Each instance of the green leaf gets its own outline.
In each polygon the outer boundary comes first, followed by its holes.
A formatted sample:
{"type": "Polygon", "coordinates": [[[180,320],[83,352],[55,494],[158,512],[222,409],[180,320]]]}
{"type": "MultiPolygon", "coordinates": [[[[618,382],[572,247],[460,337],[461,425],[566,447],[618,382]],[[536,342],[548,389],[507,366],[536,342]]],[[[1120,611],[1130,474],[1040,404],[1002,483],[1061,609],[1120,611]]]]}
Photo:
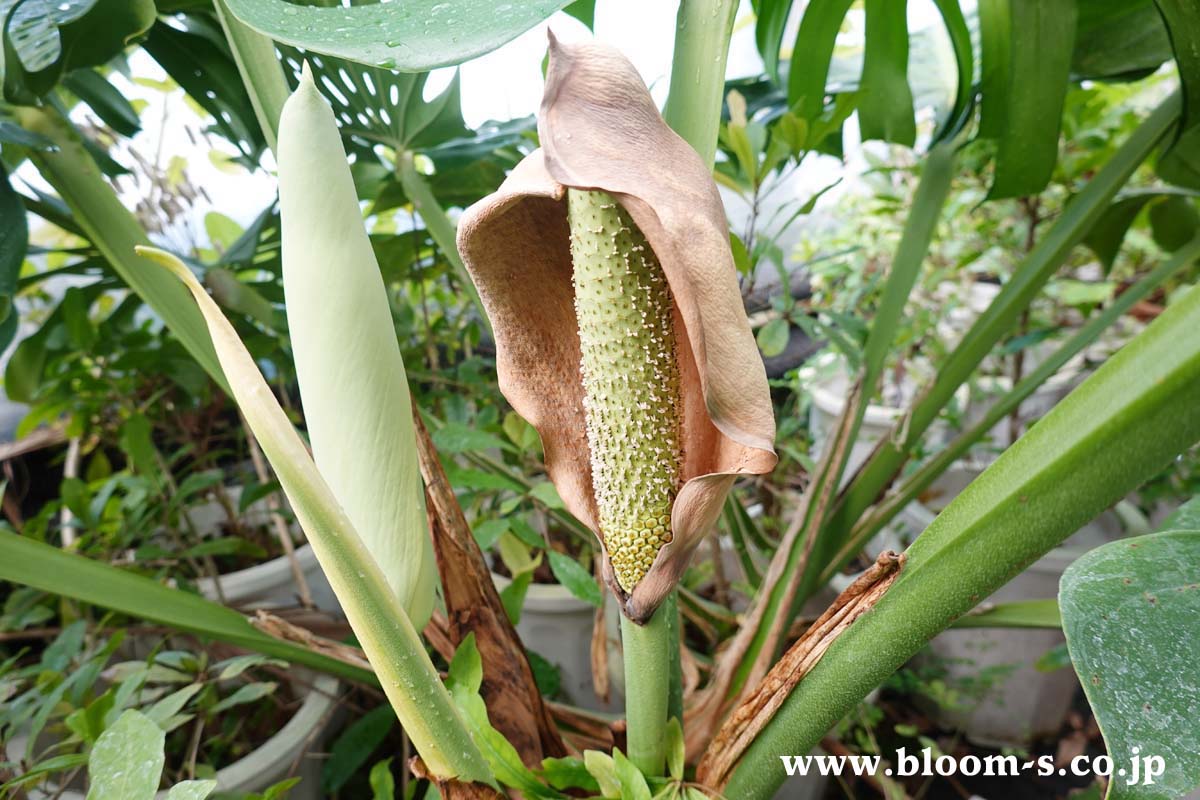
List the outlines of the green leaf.
{"type": "Polygon", "coordinates": [[[322,770],[321,782],[323,791],[328,795],[338,792],[382,743],[396,724],[396,715],[389,705],[381,705],[364,715],[346,728],[334,742],[322,770]]]}
{"type": "Polygon", "coordinates": [[[912,147],[915,141],[915,123],[912,94],[907,77],[909,46],[907,20],[907,3],[899,0],[865,0],[866,20],[865,48],[860,89],[859,119],[863,140],[878,139],[912,147]]]}
{"type": "Polygon", "coordinates": [[[231,708],[238,706],[256,702],[274,693],[278,684],[274,682],[254,682],[240,687],[231,695],[222,699],[207,712],[212,715],[216,715],[231,708]]]}
{"type": "Polygon", "coordinates": [[[433,442],[440,453],[449,454],[497,449],[505,449],[509,447],[507,443],[495,435],[458,422],[448,422],[432,434],[433,442]]]}
{"type": "Polygon", "coordinates": [[[395,794],[395,783],[390,767],[392,759],[388,758],[376,763],[371,770],[368,778],[372,793],[372,800],[394,800],[395,794]]]}
{"type": "Polygon", "coordinates": [[[599,608],[603,605],[603,596],[595,579],[590,572],[581,565],[575,558],[549,548],[546,551],[551,569],[556,579],[562,585],[575,597],[599,608]]]}
{"type": "Polygon", "coordinates": [[[419,72],[464,62],[498,48],[569,4],[570,0],[532,0],[528,2],[497,2],[493,0],[459,0],[452,2],[433,0],[412,0],[399,9],[386,4],[324,7],[294,5],[283,0],[228,0],[228,7],[242,22],[284,44],[376,66],[408,72],[419,72]]]}
{"type": "MultiPolygon", "coordinates": [[[[989,198],[1005,198],[1038,193],[1047,185],[1057,162],[1062,111],[1069,80],[1072,45],[1076,29],[1077,4],[1066,0],[1047,2],[1043,0],[1009,0],[1008,29],[992,34],[1008,39],[996,45],[1004,50],[995,72],[989,71],[988,61],[989,49],[984,50],[984,116],[989,134],[998,136],[995,175],[989,198]],[[1003,81],[1000,98],[989,98],[987,93],[1003,81]]],[[[1006,0],[986,0],[981,6],[981,15],[986,7],[1006,0]]],[[[985,27],[985,43],[993,41],[985,27]]],[[[984,15],[984,25],[991,18],[984,15]]]]}
{"type": "Polygon", "coordinates": [[[1200,530],[1200,498],[1193,498],[1173,512],[1163,523],[1160,530],[1200,530]]]}
{"type": "Polygon", "coordinates": [[[164,764],[164,749],[165,735],[159,726],[138,711],[128,709],[118,719],[96,742],[88,760],[90,783],[87,800],[154,800],[164,764]]]}
{"type": "Polygon", "coordinates": [[[80,18],[95,4],[97,0],[65,0],[61,3],[56,0],[19,0],[6,19],[7,38],[22,66],[27,72],[35,72],[45,69],[58,60],[62,52],[61,39],[58,28],[80,18]]]}
{"type": "Polygon", "coordinates": [[[137,112],[125,97],[116,89],[98,72],[92,69],[80,69],[70,73],[64,78],[63,85],[91,107],[100,119],[115,131],[125,136],[132,136],[140,130],[140,123],[137,112]]]}
{"type": "Polygon", "coordinates": [[[1167,28],[1179,73],[1183,99],[1183,114],[1174,140],[1160,157],[1157,166],[1158,174],[1169,182],[1200,190],[1200,44],[1200,6],[1191,0],[1155,0],[1167,28]]]}
{"type": "Polygon", "coordinates": [[[613,758],[616,775],[620,783],[620,800],[651,800],[652,795],[645,777],[639,769],[618,749],[614,749],[613,758]]]}
{"type": "Polygon", "coordinates": [[[764,61],[764,71],[770,81],[778,81],[780,52],[786,24],[793,4],[791,0],[754,0],[753,5],[755,16],[755,38],[758,51],[764,61]]]}
{"type": "Polygon", "coordinates": [[[1200,215],[1191,199],[1180,195],[1168,195],[1150,205],[1149,216],[1153,237],[1156,243],[1167,252],[1174,252],[1192,240],[1200,228],[1200,215]]]}
{"type": "MultiPolygon", "coordinates": [[[[4,167],[0,163],[0,321],[6,320],[12,311],[13,297],[16,291],[20,271],[26,255],[28,242],[28,227],[26,210],[20,196],[13,188],[4,167]]],[[[0,344],[0,350],[6,349],[11,340],[2,340],[0,344]]]]}
{"type": "Polygon", "coordinates": [[[957,85],[954,104],[934,135],[934,142],[940,142],[953,137],[969,122],[974,102],[974,52],[969,29],[958,0],[934,0],[937,6],[947,30],[955,54],[957,73],[957,85]]]}
{"type": "Polygon", "coordinates": [[[678,781],[684,780],[685,745],[681,725],[678,718],[672,716],[668,721],[666,729],[667,747],[667,764],[670,777],[678,781]]]}
{"type": "Polygon", "coordinates": [[[1196,726],[1196,709],[1200,707],[1200,651],[1194,645],[1200,637],[1200,529],[1166,531],[1111,543],[1088,552],[1064,572],[1060,592],[1065,633],[1072,660],[1101,729],[1115,769],[1107,800],[1175,800],[1200,784],[1200,726],[1196,726]],[[1145,774],[1146,758],[1158,757],[1164,771],[1152,785],[1132,784],[1134,753],[1138,753],[1138,774],[1145,774]]]}
{"type": "Polygon", "coordinates": [[[1002,627],[1007,628],[1060,628],[1062,624],[1057,601],[1053,599],[1014,601],[989,607],[980,613],[972,613],[959,618],[952,627],[967,628],[1002,627]]]}
{"type": "Polygon", "coordinates": [[[465,729],[457,725],[446,693],[420,639],[398,597],[313,462],[307,448],[228,321],[189,270],[178,259],[163,251],[140,247],[139,254],[152,259],[181,280],[192,295],[206,323],[221,366],[248,425],[274,469],[326,575],[403,726],[425,762],[435,775],[454,775],[489,784],[491,773],[465,729]]]}
{"type": "Polygon", "coordinates": [[[589,750],[584,752],[584,760],[585,768],[598,784],[601,795],[606,798],[621,798],[621,782],[617,774],[615,761],[611,755],[597,751],[589,750]]]}
{"type": "Polygon", "coordinates": [[[191,698],[205,687],[200,683],[193,683],[168,695],[154,703],[151,707],[144,712],[147,717],[166,731],[169,722],[180,713],[191,698]]]}
{"type": "Polygon", "coordinates": [[[225,681],[239,676],[248,669],[266,666],[272,666],[280,668],[286,668],[287,664],[276,659],[272,659],[259,654],[247,654],[230,658],[215,665],[214,669],[219,669],[218,680],[225,681]]]}
{"type": "Polygon", "coordinates": [[[847,12],[854,0],[828,0],[820,3],[808,3],[804,11],[794,44],[788,79],[788,104],[802,118],[810,122],[820,116],[823,111],[827,77],[837,36],[847,12]]]}
{"type": "Polygon", "coordinates": [[[165,800],[205,800],[217,788],[217,780],[188,780],[177,784],[168,791],[165,800]]]}
{"type": "Polygon", "coordinates": [[[523,763],[514,746],[492,727],[487,715],[487,709],[479,693],[483,675],[481,658],[475,642],[474,632],[466,636],[459,645],[450,663],[446,685],[465,721],[471,730],[474,740],[483,753],[498,780],[505,785],[521,791],[527,796],[537,798],[560,798],[564,796],[541,783],[523,763]]]}
{"type": "Polygon", "coordinates": [[[790,326],[787,318],[777,318],[769,321],[757,332],[756,339],[758,346],[764,357],[770,358],[777,356],[783,352],[787,346],[790,335],[790,326]]]}
{"type": "Polygon", "coordinates": [[[547,758],[542,761],[542,777],[551,785],[559,789],[579,788],[591,792],[600,792],[600,785],[589,771],[587,766],[583,760],[572,757],[547,758]]]}
{"type": "Polygon", "coordinates": [[[1164,23],[1152,0],[1089,0],[1080,4],[1077,32],[1071,70],[1079,79],[1134,79],[1149,74],[1172,57],[1171,47],[1164,23]]]}
{"type": "Polygon", "coordinates": [[[1200,339],[1188,333],[1200,329],[1200,287],[1193,287],[1174,301],[1162,315],[1102,365],[949,504],[910,547],[900,575],[875,606],[843,632],[792,693],[743,756],[726,787],[728,796],[767,796],[785,777],[777,759],[780,752],[806,752],[863,697],[920,649],[925,642],[1103,510],[1115,503],[1200,438],[1200,339]]]}

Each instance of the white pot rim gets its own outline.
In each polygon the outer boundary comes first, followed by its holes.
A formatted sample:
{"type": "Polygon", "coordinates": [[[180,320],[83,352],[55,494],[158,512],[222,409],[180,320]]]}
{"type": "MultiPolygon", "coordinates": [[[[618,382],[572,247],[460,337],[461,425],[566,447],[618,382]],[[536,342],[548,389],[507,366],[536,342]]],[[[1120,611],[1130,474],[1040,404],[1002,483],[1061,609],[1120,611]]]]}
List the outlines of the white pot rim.
{"type": "MultiPolygon", "coordinates": [[[[220,588],[227,601],[235,603],[241,599],[255,596],[282,583],[293,581],[289,556],[285,554],[265,562],[236,571],[219,575],[220,588]]],[[[307,543],[295,548],[294,553],[302,572],[308,573],[319,565],[311,545],[307,543]]],[[[211,599],[217,597],[216,583],[210,576],[196,580],[196,586],[203,595],[211,599]]]]}
{"type": "MultiPolygon", "coordinates": [[[[577,614],[583,611],[595,612],[596,608],[590,604],[576,597],[560,584],[548,584],[530,583],[525,598],[525,609],[547,614],[577,614]]],[[[511,584],[511,578],[492,572],[492,579],[497,589],[501,591],[511,584]]]]}

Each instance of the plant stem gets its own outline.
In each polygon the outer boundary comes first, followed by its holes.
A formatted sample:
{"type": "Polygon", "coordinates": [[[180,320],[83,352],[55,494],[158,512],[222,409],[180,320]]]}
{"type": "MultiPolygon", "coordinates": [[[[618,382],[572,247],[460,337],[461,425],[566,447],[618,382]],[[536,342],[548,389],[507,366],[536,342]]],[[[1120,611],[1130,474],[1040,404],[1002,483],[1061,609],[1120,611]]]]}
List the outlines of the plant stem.
{"type": "Polygon", "coordinates": [[[622,614],[621,625],[625,680],[628,758],[647,776],[660,776],[664,772],[666,751],[665,725],[667,721],[671,683],[671,635],[675,627],[669,622],[677,613],[674,592],[645,625],[638,625],[622,614]]]}
{"type": "Polygon", "coordinates": [[[225,0],[214,0],[216,11],[239,71],[248,93],[257,119],[270,148],[275,152],[281,109],[291,92],[277,57],[273,40],[247,26],[235,17],[226,7],[225,0]]]}
{"type": "Polygon", "coordinates": [[[705,163],[710,165],[714,162],[725,83],[725,72],[730,40],[738,4],[735,0],[681,0],[677,16],[676,36],[668,99],[664,111],[664,120],[695,149],[705,163]]]}

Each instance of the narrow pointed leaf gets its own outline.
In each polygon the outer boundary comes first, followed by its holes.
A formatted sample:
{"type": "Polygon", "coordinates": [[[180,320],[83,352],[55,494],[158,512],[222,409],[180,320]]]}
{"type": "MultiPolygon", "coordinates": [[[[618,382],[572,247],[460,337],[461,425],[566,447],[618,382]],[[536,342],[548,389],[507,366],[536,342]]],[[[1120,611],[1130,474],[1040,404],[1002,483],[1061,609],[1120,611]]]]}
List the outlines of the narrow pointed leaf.
{"type": "Polygon", "coordinates": [[[234,397],[274,469],[326,575],[401,722],[428,768],[436,775],[489,783],[491,773],[457,716],[418,635],[393,590],[309,456],[308,451],[228,321],[188,269],[168,252],[140,247],[140,254],[156,261],[182,280],[200,308],[234,397]]]}
{"type": "Polygon", "coordinates": [[[907,2],[900,0],[865,0],[866,12],[865,50],[861,84],[862,97],[858,108],[863,140],[876,139],[912,146],[915,140],[915,123],[912,93],[907,78],[909,43],[907,20],[907,2]]]}

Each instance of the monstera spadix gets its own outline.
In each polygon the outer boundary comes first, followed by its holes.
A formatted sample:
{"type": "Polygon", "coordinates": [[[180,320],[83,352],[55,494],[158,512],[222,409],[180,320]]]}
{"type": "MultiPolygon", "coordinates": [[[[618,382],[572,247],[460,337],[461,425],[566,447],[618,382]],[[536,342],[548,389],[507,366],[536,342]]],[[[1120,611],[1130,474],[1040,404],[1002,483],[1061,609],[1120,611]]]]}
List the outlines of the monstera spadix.
{"type": "Polygon", "coordinates": [[[711,174],[696,152],[666,125],[634,67],[616,50],[597,44],[563,44],[552,38],[545,90],[538,126],[542,146],[519,164],[498,191],[466,210],[460,223],[459,246],[494,326],[500,387],[511,403],[542,435],[548,472],[568,508],[594,531],[605,545],[605,579],[631,619],[644,623],[673,588],[717,514],[736,475],[766,473],[774,467],[774,423],[765,374],[743,308],[730,249],[725,213],[711,174]]]}

